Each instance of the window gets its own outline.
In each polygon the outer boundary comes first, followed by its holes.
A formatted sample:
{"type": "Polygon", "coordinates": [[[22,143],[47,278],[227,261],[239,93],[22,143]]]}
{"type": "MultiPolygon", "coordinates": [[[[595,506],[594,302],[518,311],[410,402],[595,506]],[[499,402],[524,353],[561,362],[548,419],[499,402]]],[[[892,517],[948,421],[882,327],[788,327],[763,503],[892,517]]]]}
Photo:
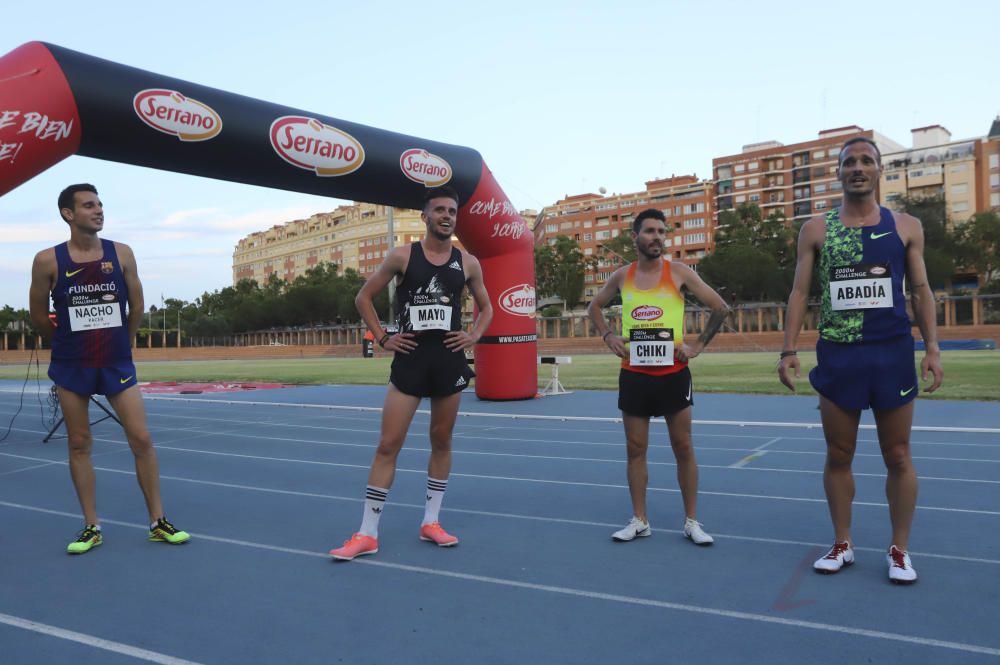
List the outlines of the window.
{"type": "Polygon", "coordinates": [[[593,234],[589,233],[585,233],[583,237],[584,242],[589,242],[593,240],[593,234]]]}
{"type": "Polygon", "coordinates": [[[572,222],[566,221],[565,221],[560,224],[560,230],[567,230],[572,229],[573,225],[572,222]]]}
{"type": "Polygon", "coordinates": [[[685,244],[698,244],[705,243],[706,237],[704,233],[697,233],[688,235],[685,240],[685,244]]]}
{"type": "Polygon", "coordinates": [[[818,150],[813,152],[813,158],[817,160],[822,159],[826,156],[826,154],[824,150],[818,150]]]}
{"type": "Polygon", "coordinates": [[[826,184],[816,184],[813,188],[814,193],[819,194],[819,193],[823,193],[825,192],[827,188],[826,184]]]}
{"type": "Polygon", "coordinates": [[[953,213],[957,213],[966,212],[969,210],[969,206],[968,202],[956,202],[951,207],[953,213]]]}
{"type": "Polygon", "coordinates": [[[967,193],[968,189],[968,185],[964,183],[960,184],[956,184],[951,186],[951,195],[963,194],[967,193]]]}
{"type": "Polygon", "coordinates": [[[584,249],[584,255],[587,256],[591,256],[593,253],[593,248],[588,247],[584,249]]]}
{"type": "Polygon", "coordinates": [[[759,202],[760,200],[760,195],[758,194],[751,194],[749,198],[750,202],[759,202]]]}
{"type": "Polygon", "coordinates": [[[734,183],[734,187],[738,189],[743,188],[746,186],[746,180],[744,179],[737,179],[734,183]]]}
{"type": "Polygon", "coordinates": [[[815,209],[818,210],[822,210],[828,207],[828,203],[826,200],[815,201],[815,209]]]}
{"type": "Polygon", "coordinates": [[[591,220],[585,220],[583,223],[583,228],[592,228],[593,224],[591,220]]]}
{"type": "Polygon", "coordinates": [[[546,233],[557,233],[558,231],[558,224],[547,224],[545,228],[546,233]]]}
{"type": "Polygon", "coordinates": [[[740,203],[744,203],[746,200],[746,196],[744,195],[737,195],[735,198],[735,203],[739,204],[740,203]]]}
{"type": "Polygon", "coordinates": [[[705,218],[692,218],[684,221],[683,228],[687,229],[696,228],[704,228],[705,224],[705,218]]]}
{"type": "Polygon", "coordinates": [[[604,240],[608,240],[610,237],[610,232],[606,230],[602,231],[598,231],[595,236],[598,241],[604,240]]]}
{"type": "Polygon", "coordinates": [[[1000,174],[990,174],[990,184],[991,188],[995,188],[1000,187],[1000,174]]]}
{"type": "Polygon", "coordinates": [[[745,165],[741,164],[736,164],[734,169],[736,173],[743,173],[745,170],[745,165]]]}
{"type": "Polygon", "coordinates": [[[966,172],[968,169],[968,164],[959,164],[951,166],[948,173],[954,173],[952,174],[966,172]]]}
{"type": "Polygon", "coordinates": [[[886,181],[889,182],[894,181],[898,181],[900,178],[900,174],[896,173],[897,174],[890,174],[886,175],[886,181]]]}
{"type": "Polygon", "coordinates": [[[991,207],[1000,207],[1000,193],[992,193],[990,197],[990,203],[991,207]]]}
{"type": "Polygon", "coordinates": [[[757,161],[753,161],[748,164],[748,170],[757,170],[759,166],[758,162],[757,161]]]}
{"type": "Polygon", "coordinates": [[[609,219],[607,218],[601,218],[597,220],[597,226],[601,227],[604,226],[609,226],[609,219]]]}
{"type": "Polygon", "coordinates": [[[994,153],[989,155],[989,168],[992,169],[1000,168],[1000,153],[994,153]]]}
{"type": "Polygon", "coordinates": [[[749,179],[748,183],[750,187],[754,187],[759,185],[759,178],[755,177],[749,179]]]}

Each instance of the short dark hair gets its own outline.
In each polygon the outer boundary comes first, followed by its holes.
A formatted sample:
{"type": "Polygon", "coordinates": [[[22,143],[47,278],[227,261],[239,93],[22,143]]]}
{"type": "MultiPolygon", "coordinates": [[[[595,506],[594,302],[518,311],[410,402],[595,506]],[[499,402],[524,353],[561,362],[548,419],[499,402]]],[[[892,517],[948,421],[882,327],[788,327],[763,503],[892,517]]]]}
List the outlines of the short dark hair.
{"type": "Polygon", "coordinates": [[[68,221],[62,215],[63,208],[73,209],[75,204],[75,194],[78,192],[91,192],[98,195],[97,189],[92,185],[87,183],[81,183],[68,186],[60,193],[57,202],[60,215],[68,224],[68,221]]]}
{"type": "Polygon", "coordinates": [[[432,199],[445,197],[453,199],[457,205],[461,205],[461,202],[457,193],[449,186],[445,185],[428,189],[423,196],[422,206],[422,210],[426,211],[427,205],[432,199]]]}
{"type": "Polygon", "coordinates": [[[654,208],[649,208],[639,213],[633,222],[633,232],[638,234],[644,221],[651,218],[656,219],[666,224],[666,219],[663,212],[654,208]]]}
{"type": "Polygon", "coordinates": [[[841,148],[838,155],[838,169],[842,162],[845,150],[851,145],[858,143],[865,143],[873,147],[876,153],[878,163],[881,164],[881,153],[879,148],[873,140],[863,136],[857,136],[846,141],[841,148]]]}

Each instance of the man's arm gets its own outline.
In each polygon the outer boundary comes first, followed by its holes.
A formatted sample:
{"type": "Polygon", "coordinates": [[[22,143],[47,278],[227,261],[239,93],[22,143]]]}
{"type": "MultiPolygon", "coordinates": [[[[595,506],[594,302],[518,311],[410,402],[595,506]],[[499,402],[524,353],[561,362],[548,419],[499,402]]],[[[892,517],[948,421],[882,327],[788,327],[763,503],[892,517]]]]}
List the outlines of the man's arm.
{"type": "Polygon", "coordinates": [[[37,253],[33,261],[31,283],[29,289],[29,313],[34,329],[48,341],[52,338],[54,327],[49,317],[49,295],[55,283],[56,278],[57,264],[54,249],[50,248],[37,253]]]}
{"type": "Polygon", "coordinates": [[[128,314],[127,323],[129,339],[133,341],[141,325],[144,311],[144,300],[143,289],[137,271],[137,263],[133,252],[129,246],[122,243],[115,242],[115,247],[122,270],[125,283],[128,289],[128,314]]]}
{"type": "Polygon", "coordinates": [[[800,376],[800,366],[797,356],[797,341],[804,319],[807,307],[816,253],[822,242],[825,232],[825,220],[821,217],[808,220],[800,230],[797,247],[797,261],[792,289],[788,297],[784,325],[784,341],[778,367],[779,380],[783,384],[794,392],[795,384],[792,373],[796,379],[800,376]]]}
{"type": "Polygon", "coordinates": [[[388,336],[381,326],[379,317],[373,303],[374,297],[384,289],[395,276],[405,273],[410,253],[410,245],[392,249],[376,272],[364,282],[355,299],[355,305],[365,324],[375,337],[375,341],[388,350],[408,353],[417,347],[411,332],[388,336]]]}
{"type": "Polygon", "coordinates": [[[474,346],[479,340],[492,321],[493,315],[493,308],[484,284],[481,265],[476,257],[463,251],[463,263],[466,274],[466,283],[472,295],[479,312],[471,331],[467,333],[463,330],[455,331],[449,331],[445,336],[445,346],[452,351],[459,351],[474,346]]]}
{"type": "Polygon", "coordinates": [[[610,329],[602,310],[620,291],[628,266],[617,269],[588,305],[587,312],[597,331],[612,352],[616,355],[623,358],[627,355],[623,338],[610,329]]]}
{"type": "Polygon", "coordinates": [[[697,273],[685,264],[677,262],[671,262],[670,267],[675,284],[679,288],[686,287],[699,301],[703,305],[710,307],[712,312],[704,330],[694,345],[684,343],[676,353],[678,360],[687,361],[696,357],[700,354],[718,332],[729,314],[730,309],[721,296],[707,284],[701,278],[697,273]]]}
{"type": "Polygon", "coordinates": [[[930,387],[924,389],[926,393],[934,392],[941,385],[943,378],[943,370],[937,336],[936,321],[936,311],[933,292],[929,284],[923,255],[924,245],[924,237],[922,225],[918,219],[909,215],[897,215],[897,225],[902,225],[906,240],[906,270],[910,285],[910,295],[913,314],[925,344],[925,354],[921,362],[921,378],[926,382],[928,371],[933,374],[934,379],[930,387]]]}

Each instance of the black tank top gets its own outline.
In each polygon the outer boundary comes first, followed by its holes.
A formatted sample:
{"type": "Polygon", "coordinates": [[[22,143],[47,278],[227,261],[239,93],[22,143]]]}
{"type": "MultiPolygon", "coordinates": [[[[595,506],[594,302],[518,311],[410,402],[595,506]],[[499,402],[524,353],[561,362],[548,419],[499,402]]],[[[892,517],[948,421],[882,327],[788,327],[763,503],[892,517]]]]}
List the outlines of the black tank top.
{"type": "Polygon", "coordinates": [[[401,332],[411,332],[441,335],[448,331],[461,330],[461,299],[466,280],[461,251],[453,246],[450,257],[440,266],[429,262],[424,253],[420,241],[411,244],[409,261],[401,283],[397,287],[397,317],[401,332]]]}

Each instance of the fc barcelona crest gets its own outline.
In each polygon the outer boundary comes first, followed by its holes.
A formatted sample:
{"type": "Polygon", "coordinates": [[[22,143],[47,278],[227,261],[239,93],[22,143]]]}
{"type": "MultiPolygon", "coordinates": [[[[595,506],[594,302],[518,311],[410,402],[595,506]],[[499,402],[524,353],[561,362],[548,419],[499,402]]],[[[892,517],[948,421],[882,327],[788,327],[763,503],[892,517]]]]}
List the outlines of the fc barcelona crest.
{"type": "Polygon", "coordinates": [[[107,274],[111,274],[114,270],[113,266],[113,262],[109,261],[101,262],[101,266],[100,266],[102,273],[107,274]]]}

